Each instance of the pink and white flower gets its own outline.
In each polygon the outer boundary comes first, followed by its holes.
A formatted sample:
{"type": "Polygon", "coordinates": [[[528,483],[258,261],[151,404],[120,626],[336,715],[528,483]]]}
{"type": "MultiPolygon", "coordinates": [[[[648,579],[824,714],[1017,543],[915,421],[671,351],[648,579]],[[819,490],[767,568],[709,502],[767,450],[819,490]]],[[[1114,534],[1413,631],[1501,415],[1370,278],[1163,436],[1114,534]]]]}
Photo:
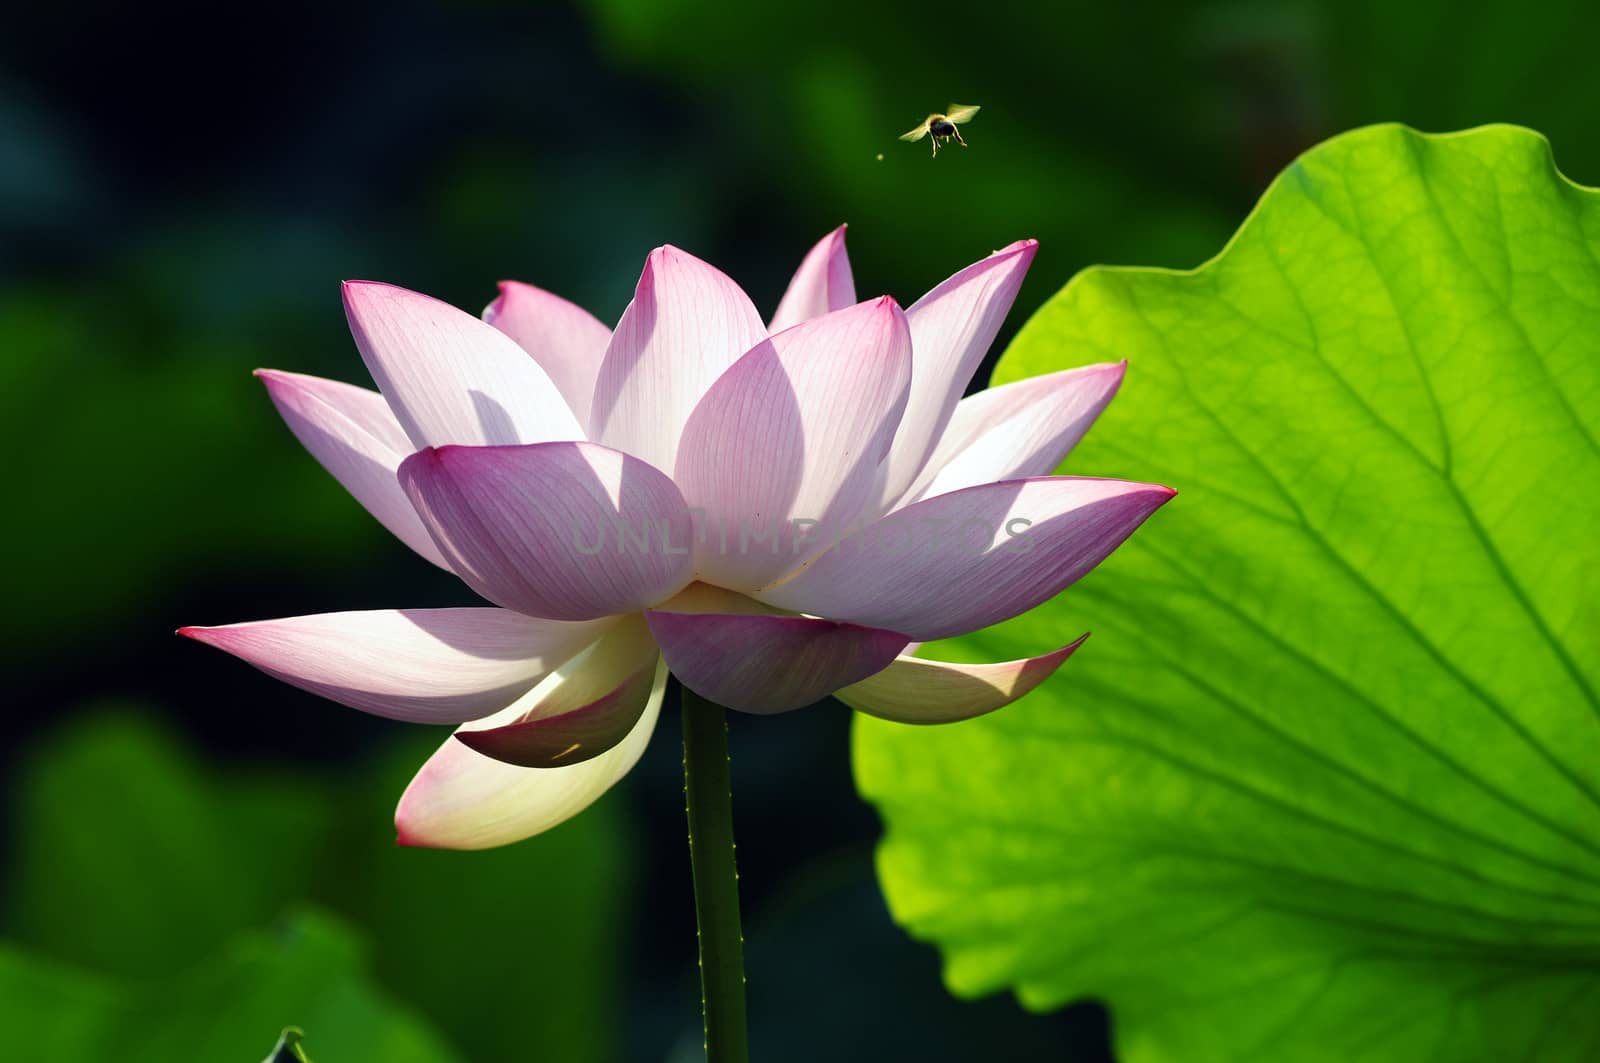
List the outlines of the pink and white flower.
{"type": "Polygon", "coordinates": [[[961,397],[1014,299],[1037,245],[1022,240],[958,272],[904,311],[888,296],[857,303],[841,227],[811,249],[768,326],[742,290],[719,270],[671,246],[651,252],[633,298],[613,331],[576,306],[532,286],[507,282],[480,319],[423,295],[379,283],[346,282],[343,295],[353,335],[379,392],[289,372],[258,372],[299,441],[384,525],[424,558],[455,573],[492,606],[350,612],[182,630],[291,684],[369,713],[412,722],[462,725],[417,774],[396,810],[402,843],[457,848],[498,846],[543,831],[584,809],[635,764],[655,728],[669,671],[705,698],[748,713],[781,713],[833,695],[859,711],[914,724],[962,720],[1009,704],[1051,675],[1082,639],[1033,658],[978,666],[915,658],[917,644],[993,625],[1049,599],[1101,561],[1174,492],[1160,485],[1050,475],[1119,388],[1123,364],[1090,365],[961,397]]]}

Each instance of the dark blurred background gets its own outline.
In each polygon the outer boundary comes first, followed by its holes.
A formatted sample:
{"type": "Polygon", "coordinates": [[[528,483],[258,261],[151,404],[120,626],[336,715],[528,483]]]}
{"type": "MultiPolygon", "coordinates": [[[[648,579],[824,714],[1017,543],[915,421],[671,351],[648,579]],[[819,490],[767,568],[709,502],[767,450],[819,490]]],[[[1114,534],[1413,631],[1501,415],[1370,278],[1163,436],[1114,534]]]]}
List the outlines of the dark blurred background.
{"type": "MultiPolygon", "coordinates": [[[[1600,182],[1592,52],[1600,11],[1592,2],[1464,5],[1441,0],[995,5],[827,0],[775,5],[619,0],[558,4],[285,1],[236,7],[87,1],[12,7],[0,45],[0,393],[8,464],[3,648],[7,679],[0,926],[17,956],[93,987],[157,986],[308,917],[349,947],[361,990],[467,1060],[692,1060],[700,1039],[675,706],[638,771],[592,811],[545,837],[499,852],[457,855],[394,848],[391,806],[415,768],[443,736],[326,704],[172,634],[175,627],[353,608],[466,604],[471,595],[391,539],[288,435],[249,370],[266,365],[367,383],[343,320],[336,283],[349,276],[389,280],[477,310],[503,277],[537,282],[614,321],[650,248],[670,241],[727,269],[769,313],[804,250],[845,221],[860,295],[889,292],[905,303],[960,266],[1024,235],[1044,244],[1002,340],[1076,271],[1097,261],[1189,267],[1216,253],[1276,171],[1317,140],[1357,124],[1397,119],[1434,132],[1505,120],[1544,130],[1569,176],[1600,182]],[[983,105],[964,152],[899,143],[896,135],[952,100],[983,105]]],[[[877,821],[853,794],[846,713],[835,705],[782,718],[736,720],[733,761],[757,1059],[1109,1060],[1107,1014],[1090,1002],[1051,1016],[1028,1015],[1009,999],[957,1003],[940,988],[937,956],[892,926],[871,876],[877,821]]],[[[308,1022],[313,1058],[327,1059],[351,1010],[316,992],[323,1023],[267,1005],[236,1041],[224,1008],[204,1019],[260,1058],[284,1021],[308,1022]]]]}

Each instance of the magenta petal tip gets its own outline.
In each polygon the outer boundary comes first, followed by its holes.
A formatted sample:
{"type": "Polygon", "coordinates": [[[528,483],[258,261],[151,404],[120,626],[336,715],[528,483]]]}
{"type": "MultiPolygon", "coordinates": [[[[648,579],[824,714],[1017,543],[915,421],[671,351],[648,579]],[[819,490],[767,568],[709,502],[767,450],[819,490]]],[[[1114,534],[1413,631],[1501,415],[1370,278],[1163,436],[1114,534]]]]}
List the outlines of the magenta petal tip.
{"type": "MultiPolygon", "coordinates": [[[[348,279],[341,282],[341,296],[348,312],[355,300],[362,295],[379,290],[397,291],[407,295],[419,295],[392,283],[362,279],[348,279]]],[[[432,297],[420,296],[431,299],[432,297]]]]}
{"type": "Polygon", "coordinates": [[[415,836],[408,834],[398,821],[397,816],[395,841],[397,846],[408,848],[432,848],[415,836]]]}
{"type": "Polygon", "coordinates": [[[448,445],[441,447],[428,446],[420,448],[404,458],[397,467],[397,474],[404,474],[409,470],[414,470],[417,466],[425,464],[436,468],[444,464],[444,452],[461,449],[452,445],[448,445]]]}
{"type": "Polygon", "coordinates": [[[252,371],[252,376],[260,381],[270,391],[277,387],[285,386],[294,375],[286,371],[268,368],[257,368],[252,371]]]}
{"type": "Polygon", "coordinates": [[[276,395],[285,389],[289,389],[297,387],[297,381],[301,382],[298,386],[304,389],[307,377],[303,374],[277,369],[263,367],[252,370],[252,376],[260,381],[268,391],[270,395],[276,395]]]}
{"type": "Polygon", "coordinates": [[[647,264],[655,265],[690,256],[683,250],[672,244],[663,244],[653,249],[647,257],[647,264]]]}
{"type": "Polygon", "coordinates": [[[483,320],[487,323],[494,325],[503,312],[503,308],[507,295],[508,282],[502,281],[497,284],[498,295],[485,308],[482,314],[483,320]]]}

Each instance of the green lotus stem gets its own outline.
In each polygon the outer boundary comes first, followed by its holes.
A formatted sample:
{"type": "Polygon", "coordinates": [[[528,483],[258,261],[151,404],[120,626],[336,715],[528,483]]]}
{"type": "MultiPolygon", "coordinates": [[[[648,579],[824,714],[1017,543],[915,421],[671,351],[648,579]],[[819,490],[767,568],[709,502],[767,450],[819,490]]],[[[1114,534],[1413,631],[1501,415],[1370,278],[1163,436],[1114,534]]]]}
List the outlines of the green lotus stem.
{"type": "Polygon", "coordinates": [[[680,686],[682,697],[686,805],[696,911],[706,1053],[708,1063],[749,1063],[743,950],[733,829],[726,710],[680,686]]]}

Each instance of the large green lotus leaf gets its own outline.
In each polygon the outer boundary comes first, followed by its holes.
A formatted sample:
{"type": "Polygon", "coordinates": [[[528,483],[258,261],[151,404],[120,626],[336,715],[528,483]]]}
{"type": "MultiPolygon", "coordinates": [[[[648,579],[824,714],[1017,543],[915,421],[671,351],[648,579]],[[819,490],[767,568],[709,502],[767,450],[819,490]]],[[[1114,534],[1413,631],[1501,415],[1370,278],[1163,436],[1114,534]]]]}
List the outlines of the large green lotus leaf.
{"type": "Polygon", "coordinates": [[[1018,705],[969,723],[923,730],[860,719],[854,748],[858,785],[887,821],[879,873],[896,919],[945,951],[947,984],[961,996],[1011,988],[1038,1010],[1091,994],[1108,1000],[1124,1060],[1578,1060],[1600,1053],[1600,299],[1600,195],[1564,180],[1540,135],[1507,126],[1436,138],[1388,125],[1356,131],[1309,152],[1280,177],[1226,251],[1194,272],[1096,268],[1083,273],[1030,321],[1000,364],[999,381],[1125,356],[1131,364],[1124,390],[1068,469],[1171,483],[1180,496],[1099,571],[1036,613],[930,650],[968,659],[1006,659],[1096,632],[1056,679],[1018,705]]]}
{"type": "Polygon", "coordinates": [[[76,970],[0,942],[0,1023],[4,1029],[6,1058],[64,1063],[170,1063],[177,1060],[257,1061],[269,1055],[288,1014],[303,1026],[320,1062],[382,1060],[386,1063],[452,1063],[460,1058],[413,1016],[384,998],[364,977],[360,951],[348,930],[326,916],[304,911],[273,931],[243,934],[218,955],[182,975],[165,980],[123,980],[76,970]]]}

